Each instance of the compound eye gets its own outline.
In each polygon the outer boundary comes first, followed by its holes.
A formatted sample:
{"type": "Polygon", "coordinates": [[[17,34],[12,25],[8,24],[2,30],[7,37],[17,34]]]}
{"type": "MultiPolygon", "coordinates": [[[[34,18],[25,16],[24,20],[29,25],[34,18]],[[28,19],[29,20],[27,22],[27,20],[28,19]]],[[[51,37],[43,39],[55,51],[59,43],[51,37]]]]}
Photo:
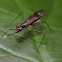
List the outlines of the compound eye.
{"type": "Polygon", "coordinates": [[[16,27],[19,28],[20,28],[20,26],[16,27]]]}
{"type": "Polygon", "coordinates": [[[20,28],[19,24],[18,26],[16,26],[17,29],[21,29],[20,28]]]}

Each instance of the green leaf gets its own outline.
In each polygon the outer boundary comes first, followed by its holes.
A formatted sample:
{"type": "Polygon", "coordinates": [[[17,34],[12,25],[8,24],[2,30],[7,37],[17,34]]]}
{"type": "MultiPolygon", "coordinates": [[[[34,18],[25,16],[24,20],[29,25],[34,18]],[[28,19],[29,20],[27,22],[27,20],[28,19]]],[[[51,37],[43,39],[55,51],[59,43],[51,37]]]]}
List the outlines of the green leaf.
{"type": "MultiPolygon", "coordinates": [[[[0,62],[62,62],[62,0],[0,0],[0,58],[0,62]],[[39,47],[39,52],[37,55],[37,49],[40,43],[40,42],[42,39],[43,34],[41,34],[27,30],[28,29],[25,29],[21,32],[10,36],[6,38],[1,37],[8,29],[14,29],[12,28],[16,29],[16,26],[21,24],[23,22],[22,18],[22,14],[11,26],[8,26],[15,18],[20,12],[24,12],[24,17],[27,18],[35,11],[42,10],[40,9],[44,9],[46,10],[46,14],[45,15],[40,21],[46,20],[50,27],[52,31],[49,31],[49,30],[45,23],[44,24],[40,24],[39,26],[32,27],[34,26],[30,27],[38,30],[39,30],[43,32],[46,32],[46,35],[40,48],[39,47]]],[[[6,36],[16,31],[11,31],[13,30],[9,31],[6,35],[3,36],[6,36]]]]}

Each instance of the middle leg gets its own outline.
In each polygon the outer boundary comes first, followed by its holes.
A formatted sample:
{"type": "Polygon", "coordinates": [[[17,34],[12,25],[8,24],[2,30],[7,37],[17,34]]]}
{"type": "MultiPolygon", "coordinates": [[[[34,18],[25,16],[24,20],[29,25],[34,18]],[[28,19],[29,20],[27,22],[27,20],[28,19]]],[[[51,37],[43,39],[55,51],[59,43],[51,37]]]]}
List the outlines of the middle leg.
{"type": "Polygon", "coordinates": [[[44,38],[46,33],[44,32],[43,32],[36,30],[28,28],[28,30],[30,30],[36,32],[43,34],[44,34],[42,39],[37,50],[37,54],[38,52],[40,47],[44,38]]]}

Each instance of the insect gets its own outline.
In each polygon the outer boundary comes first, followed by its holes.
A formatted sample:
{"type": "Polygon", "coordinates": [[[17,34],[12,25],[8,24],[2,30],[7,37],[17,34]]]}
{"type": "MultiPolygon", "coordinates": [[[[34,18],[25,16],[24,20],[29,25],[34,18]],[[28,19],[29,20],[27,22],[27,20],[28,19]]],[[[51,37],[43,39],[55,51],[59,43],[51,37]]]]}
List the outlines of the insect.
{"type": "MultiPolygon", "coordinates": [[[[45,14],[45,10],[42,10],[38,11],[37,12],[35,11],[31,16],[26,19],[24,19],[24,12],[23,15],[23,22],[19,25],[16,26],[16,29],[10,29],[4,33],[4,35],[10,30],[15,30],[17,31],[11,34],[7,36],[9,36],[22,31],[23,29],[27,28],[29,30],[43,34],[44,34],[39,46],[37,50],[37,52],[40,47],[44,38],[46,33],[45,32],[37,31],[39,30],[30,29],[29,26],[31,25],[35,25],[33,26],[38,25],[44,23],[46,23],[47,27],[48,25],[49,30],[50,28],[46,21],[39,22],[41,17],[43,17],[45,14]]],[[[18,15],[12,23],[20,16],[18,15]]]]}

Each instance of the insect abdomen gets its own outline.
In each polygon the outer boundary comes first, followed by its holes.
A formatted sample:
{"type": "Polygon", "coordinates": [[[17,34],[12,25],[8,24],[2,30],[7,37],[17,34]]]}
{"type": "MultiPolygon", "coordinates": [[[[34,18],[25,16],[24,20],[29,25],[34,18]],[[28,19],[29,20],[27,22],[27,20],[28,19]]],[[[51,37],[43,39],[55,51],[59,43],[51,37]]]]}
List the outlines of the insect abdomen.
{"type": "Polygon", "coordinates": [[[42,17],[45,13],[45,10],[40,10],[38,13],[38,15],[42,17]]]}

